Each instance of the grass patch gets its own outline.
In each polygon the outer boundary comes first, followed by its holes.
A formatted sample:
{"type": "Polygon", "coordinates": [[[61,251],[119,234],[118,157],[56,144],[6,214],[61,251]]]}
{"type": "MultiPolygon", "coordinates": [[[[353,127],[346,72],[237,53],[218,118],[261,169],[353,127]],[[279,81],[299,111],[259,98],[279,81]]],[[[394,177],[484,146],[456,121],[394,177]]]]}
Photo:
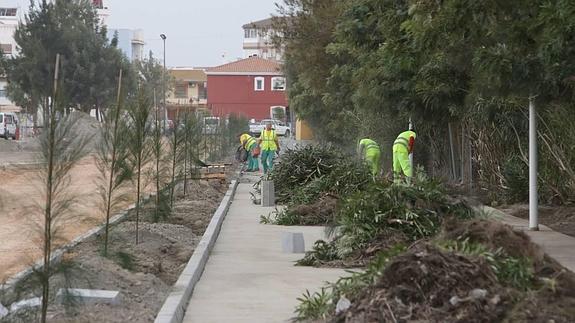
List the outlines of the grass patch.
{"type": "Polygon", "coordinates": [[[115,255],[115,257],[116,263],[126,270],[132,271],[135,269],[136,261],[135,257],[131,254],[123,251],[118,251],[115,255]]]}

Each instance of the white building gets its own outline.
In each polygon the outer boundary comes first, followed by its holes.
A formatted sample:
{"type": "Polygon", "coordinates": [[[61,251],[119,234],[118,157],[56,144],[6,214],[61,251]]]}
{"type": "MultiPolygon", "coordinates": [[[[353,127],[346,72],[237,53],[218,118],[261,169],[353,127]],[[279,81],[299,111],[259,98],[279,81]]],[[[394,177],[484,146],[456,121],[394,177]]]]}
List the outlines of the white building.
{"type": "MultiPolygon", "coordinates": [[[[14,33],[22,16],[22,11],[17,1],[2,1],[0,4],[0,48],[4,55],[8,55],[10,56],[16,54],[17,47],[14,38],[14,33]]],[[[7,98],[6,92],[7,82],[5,76],[0,76],[0,111],[16,111],[20,110],[7,98]]]]}
{"type": "Polygon", "coordinates": [[[110,15],[110,11],[107,6],[104,6],[104,1],[102,0],[92,0],[92,2],[97,11],[100,22],[103,26],[107,24],[107,19],[110,15]]]}
{"type": "Polygon", "coordinates": [[[118,48],[132,61],[142,60],[144,57],[144,46],[145,48],[144,34],[143,30],[139,29],[134,30],[128,29],[111,29],[108,34],[110,40],[116,33],[118,37],[118,48]]]}
{"type": "Polygon", "coordinates": [[[244,31],[244,38],[243,42],[244,58],[255,56],[271,60],[282,61],[283,57],[283,51],[281,48],[277,48],[273,43],[273,37],[276,33],[273,27],[273,18],[266,19],[246,24],[242,27],[244,31]]]}

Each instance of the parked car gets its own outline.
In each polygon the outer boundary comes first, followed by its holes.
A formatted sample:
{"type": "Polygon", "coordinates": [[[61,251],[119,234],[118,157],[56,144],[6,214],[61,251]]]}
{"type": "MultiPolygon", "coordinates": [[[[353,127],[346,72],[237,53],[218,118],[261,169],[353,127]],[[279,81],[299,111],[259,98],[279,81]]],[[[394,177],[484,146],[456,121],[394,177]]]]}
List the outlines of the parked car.
{"type": "Polygon", "coordinates": [[[272,122],[272,127],[276,132],[278,136],[282,136],[289,137],[291,134],[291,130],[289,126],[281,121],[269,119],[265,119],[258,123],[250,124],[250,134],[254,136],[259,136],[264,128],[265,129],[267,123],[272,122]]]}
{"type": "Polygon", "coordinates": [[[204,117],[203,120],[203,124],[202,133],[205,134],[217,134],[221,125],[220,122],[221,122],[219,117],[204,117]]]}
{"type": "Polygon", "coordinates": [[[16,133],[18,125],[18,119],[16,115],[17,114],[4,112],[0,114],[0,137],[7,139],[11,138],[16,140],[16,133]]]}

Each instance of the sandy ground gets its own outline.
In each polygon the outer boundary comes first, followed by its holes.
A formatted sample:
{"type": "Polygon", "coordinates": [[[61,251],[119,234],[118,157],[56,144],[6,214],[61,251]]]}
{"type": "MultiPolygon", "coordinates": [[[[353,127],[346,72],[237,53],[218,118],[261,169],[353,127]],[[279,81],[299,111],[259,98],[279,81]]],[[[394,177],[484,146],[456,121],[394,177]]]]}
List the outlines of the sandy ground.
{"type": "MultiPolygon", "coordinates": [[[[0,242],[0,282],[4,281],[27,266],[40,257],[40,240],[42,212],[39,206],[43,199],[42,186],[39,176],[40,172],[32,168],[26,168],[20,169],[8,168],[0,171],[0,192],[2,207],[0,214],[0,242]]],[[[103,217],[98,206],[101,197],[96,193],[99,173],[95,165],[93,157],[85,157],[71,172],[71,180],[67,190],[77,198],[79,202],[73,207],[69,213],[61,217],[59,237],[64,241],[68,241],[87,231],[103,221],[103,217]],[[70,222],[74,225],[64,225],[70,222]]],[[[125,202],[123,206],[127,206],[130,202],[125,202]]]]}
{"type": "MultiPolygon", "coordinates": [[[[78,304],[60,305],[52,300],[48,316],[48,322],[153,322],[156,315],[194,250],[227,188],[227,183],[218,183],[193,182],[189,186],[189,194],[184,198],[181,184],[176,195],[177,199],[171,214],[168,218],[157,223],[152,222],[153,207],[150,203],[144,207],[140,224],[140,243],[135,245],[135,212],[131,210],[127,220],[112,228],[110,236],[109,257],[102,257],[103,236],[99,236],[82,243],[65,255],[69,267],[68,276],[58,274],[51,278],[52,298],[59,289],[65,287],[110,290],[120,291],[122,304],[116,305],[96,304],[92,305],[78,304]],[[126,263],[126,254],[130,260],[126,263]]],[[[10,318],[10,322],[29,322],[38,320],[38,311],[24,312],[10,318]]],[[[33,296],[35,292],[30,288],[26,288],[21,296],[6,295],[0,301],[8,305],[15,300],[33,296]]]]}

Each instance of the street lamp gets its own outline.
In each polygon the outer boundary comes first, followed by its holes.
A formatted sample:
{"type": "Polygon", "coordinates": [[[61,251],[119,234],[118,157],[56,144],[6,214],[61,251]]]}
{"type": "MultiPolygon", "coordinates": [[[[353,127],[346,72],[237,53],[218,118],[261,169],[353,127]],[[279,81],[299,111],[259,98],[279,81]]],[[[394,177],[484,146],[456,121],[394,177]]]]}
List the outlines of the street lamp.
{"type": "Polygon", "coordinates": [[[165,126],[167,122],[168,116],[166,102],[166,40],[167,38],[165,34],[160,34],[160,36],[163,41],[163,68],[164,66],[163,75],[163,90],[162,88],[163,96],[164,120],[163,127],[165,132],[165,126]]]}

